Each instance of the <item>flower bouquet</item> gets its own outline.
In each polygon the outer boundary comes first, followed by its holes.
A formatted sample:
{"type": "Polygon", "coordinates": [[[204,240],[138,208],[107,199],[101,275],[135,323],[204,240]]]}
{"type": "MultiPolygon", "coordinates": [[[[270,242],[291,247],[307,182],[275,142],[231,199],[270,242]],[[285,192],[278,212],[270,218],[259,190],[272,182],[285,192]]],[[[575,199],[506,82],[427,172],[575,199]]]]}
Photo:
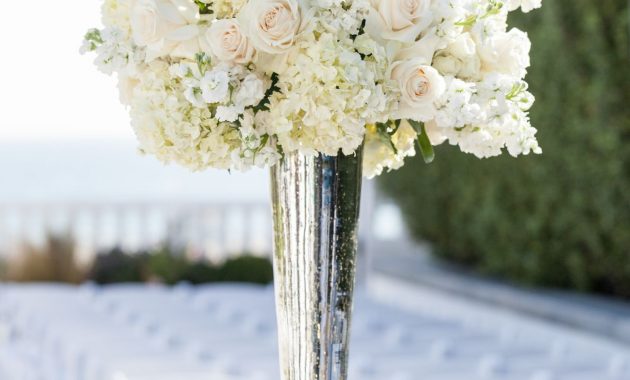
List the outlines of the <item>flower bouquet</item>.
{"type": "Polygon", "coordinates": [[[500,155],[504,149],[513,156],[541,152],[527,114],[534,100],[524,79],[529,63],[530,42],[525,32],[507,27],[508,12],[521,8],[525,13],[540,6],[541,0],[105,0],[102,9],[103,29],[91,29],[85,36],[82,51],[95,53],[97,68],[108,74],[117,73],[121,102],[128,107],[140,150],[165,162],[174,162],[198,171],[208,168],[243,170],[253,167],[271,167],[275,237],[276,289],[283,379],[345,379],[356,244],[356,225],[361,176],[370,178],[402,166],[406,157],[420,153],[428,163],[434,158],[433,146],[447,142],[481,158],[500,155]]]}

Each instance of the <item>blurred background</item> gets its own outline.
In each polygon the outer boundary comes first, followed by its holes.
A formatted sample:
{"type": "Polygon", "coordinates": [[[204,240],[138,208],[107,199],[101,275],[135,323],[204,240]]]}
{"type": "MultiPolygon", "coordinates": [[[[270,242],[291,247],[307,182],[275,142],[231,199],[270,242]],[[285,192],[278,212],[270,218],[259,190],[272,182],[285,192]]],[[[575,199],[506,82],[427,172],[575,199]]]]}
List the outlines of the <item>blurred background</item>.
{"type": "MultiPolygon", "coordinates": [[[[8,2],[0,15],[0,44],[3,48],[0,126],[0,380],[113,380],[278,379],[273,302],[268,178],[266,171],[193,173],[138,154],[126,111],[119,103],[114,80],[95,71],[90,58],[78,54],[81,35],[99,22],[100,0],[71,1],[72,17],[53,2],[8,2]]],[[[448,146],[437,147],[434,164],[412,159],[403,169],[364,183],[358,285],[350,379],[505,380],[630,380],[630,151],[625,144],[630,135],[630,5],[624,0],[581,1],[545,0],[542,10],[512,16],[511,24],[529,32],[533,45],[529,83],[537,101],[530,114],[545,154],[537,157],[477,159],[448,146]]]]}
{"type": "Polygon", "coordinates": [[[542,9],[527,15],[514,14],[512,24],[528,32],[532,42],[532,65],[527,80],[537,100],[531,114],[532,123],[539,129],[538,138],[544,151],[543,155],[515,160],[507,156],[480,161],[471,156],[459,154],[454,147],[439,147],[435,164],[423,165],[418,161],[382,179],[382,188],[401,205],[413,236],[432,241],[437,255],[481,272],[528,284],[557,287],[607,294],[622,298],[630,297],[630,163],[627,140],[630,135],[630,18],[627,1],[607,0],[595,2],[554,1],[546,2],[542,9]]]}

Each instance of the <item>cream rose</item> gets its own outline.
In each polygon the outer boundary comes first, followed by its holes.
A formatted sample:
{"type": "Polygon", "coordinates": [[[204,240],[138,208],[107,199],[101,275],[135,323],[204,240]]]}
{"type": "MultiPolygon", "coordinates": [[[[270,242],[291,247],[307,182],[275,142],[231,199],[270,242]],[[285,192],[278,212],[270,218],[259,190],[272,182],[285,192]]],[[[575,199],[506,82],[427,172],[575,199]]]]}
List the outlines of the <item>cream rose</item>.
{"type": "Polygon", "coordinates": [[[246,6],[242,9],[238,16],[239,21],[246,35],[257,50],[271,54],[280,54],[286,52],[293,44],[301,24],[301,14],[297,0],[250,0],[246,6]]]}
{"type": "Polygon", "coordinates": [[[455,76],[466,79],[478,79],[480,75],[481,63],[476,51],[476,45],[469,33],[463,33],[448,45],[445,49],[438,51],[433,60],[433,65],[438,71],[444,75],[448,75],[455,76]]]}
{"type": "Polygon", "coordinates": [[[221,61],[228,62],[233,62],[239,64],[245,64],[251,61],[254,55],[255,50],[247,38],[242,34],[240,26],[236,19],[219,20],[213,23],[206,33],[206,39],[212,53],[215,57],[221,61]]]}
{"type": "Polygon", "coordinates": [[[431,21],[431,15],[430,8],[431,0],[370,0],[371,6],[370,12],[367,20],[366,29],[369,34],[378,39],[395,40],[403,42],[412,42],[419,36],[422,31],[430,25],[431,21]]]}
{"type": "Polygon", "coordinates": [[[441,74],[449,76],[456,76],[462,70],[463,64],[461,60],[445,51],[440,51],[436,56],[433,61],[433,65],[441,74]]]}
{"type": "Polygon", "coordinates": [[[424,64],[423,58],[413,58],[403,61],[396,62],[392,65],[391,74],[391,79],[397,82],[400,90],[400,98],[399,107],[395,117],[401,119],[411,119],[425,122],[431,120],[434,116],[436,109],[434,102],[445,92],[445,82],[443,77],[432,67],[424,64]]]}
{"type": "Polygon", "coordinates": [[[193,0],[138,0],[132,8],[130,19],[133,39],[136,45],[147,48],[147,60],[151,60],[161,56],[170,55],[175,57],[192,58],[200,49],[199,40],[200,28],[196,25],[200,18],[199,9],[193,0]]]}

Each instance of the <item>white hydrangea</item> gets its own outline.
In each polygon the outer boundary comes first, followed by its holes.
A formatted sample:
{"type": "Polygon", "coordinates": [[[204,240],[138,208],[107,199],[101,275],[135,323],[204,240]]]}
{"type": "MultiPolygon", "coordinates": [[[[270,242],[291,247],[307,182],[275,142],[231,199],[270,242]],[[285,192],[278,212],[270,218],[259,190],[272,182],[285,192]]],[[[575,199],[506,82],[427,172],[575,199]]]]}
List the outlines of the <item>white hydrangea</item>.
{"type": "Polygon", "coordinates": [[[132,125],[138,137],[141,151],[154,155],[164,162],[174,162],[198,171],[207,167],[243,170],[252,166],[278,161],[279,156],[270,139],[263,140],[263,133],[257,132],[253,124],[253,114],[243,115],[243,120],[250,120],[247,133],[242,133],[233,123],[221,122],[213,115],[209,107],[204,108],[193,106],[184,95],[184,82],[174,72],[181,68],[174,69],[164,62],[154,61],[138,77],[138,82],[134,88],[130,108],[132,125]]]}
{"type": "Polygon", "coordinates": [[[273,96],[270,113],[272,130],[285,152],[298,150],[306,154],[314,154],[318,152],[335,156],[340,150],[347,155],[352,154],[363,142],[366,123],[371,121],[386,105],[385,96],[377,86],[373,72],[359,54],[353,48],[351,40],[340,41],[332,34],[323,32],[307,34],[296,44],[296,48],[287,57],[288,69],[279,76],[280,92],[273,96]]]}

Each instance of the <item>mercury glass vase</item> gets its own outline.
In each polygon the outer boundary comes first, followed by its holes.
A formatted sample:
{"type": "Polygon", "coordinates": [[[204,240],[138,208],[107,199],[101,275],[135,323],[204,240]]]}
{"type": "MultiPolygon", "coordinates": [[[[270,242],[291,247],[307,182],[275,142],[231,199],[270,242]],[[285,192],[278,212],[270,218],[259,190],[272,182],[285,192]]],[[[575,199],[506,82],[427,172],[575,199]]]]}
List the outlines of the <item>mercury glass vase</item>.
{"type": "Polygon", "coordinates": [[[355,155],[345,156],[340,153],[337,157],[322,155],[310,157],[297,153],[287,154],[280,163],[271,169],[271,178],[274,231],[274,269],[281,380],[347,380],[349,343],[357,251],[357,232],[362,176],[362,148],[355,155]]]}

